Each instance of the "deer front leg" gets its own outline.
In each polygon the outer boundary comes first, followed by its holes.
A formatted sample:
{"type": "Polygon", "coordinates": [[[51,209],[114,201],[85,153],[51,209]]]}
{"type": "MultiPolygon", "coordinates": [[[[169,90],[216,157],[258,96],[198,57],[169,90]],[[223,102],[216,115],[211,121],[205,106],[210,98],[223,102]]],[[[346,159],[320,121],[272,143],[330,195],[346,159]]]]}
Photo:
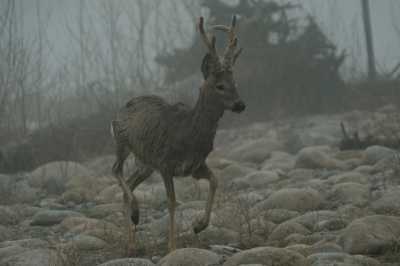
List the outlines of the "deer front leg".
{"type": "Polygon", "coordinates": [[[130,190],[123,177],[122,171],[123,167],[123,161],[119,157],[113,166],[113,172],[123,192],[124,206],[124,212],[126,221],[126,225],[128,230],[128,245],[127,250],[128,256],[134,255],[135,245],[135,232],[136,228],[134,226],[132,222],[132,210],[137,208],[137,203],[136,199],[130,190]]]}
{"type": "Polygon", "coordinates": [[[169,219],[170,217],[169,226],[169,241],[168,245],[170,253],[176,249],[176,230],[175,215],[176,201],[174,187],[173,178],[174,177],[170,176],[163,175],[163,179],[166,190],[168,201],[169,219]]]}
{"type": "Polygon", "coordinates": [[[203,166],[202,166],[193,173],[193,177],[196,179],[207,179],[209,182],[209,192],[206,204],[204,216],[200,219],[196,221],[193,227],[194,232],[197,234],[206,229],[209,224],[210,220],[211,213],[215,195],[218,184],[218,182],[216,178],[212,172],[208,167],[208,166],[204,164],[203,166]]]}

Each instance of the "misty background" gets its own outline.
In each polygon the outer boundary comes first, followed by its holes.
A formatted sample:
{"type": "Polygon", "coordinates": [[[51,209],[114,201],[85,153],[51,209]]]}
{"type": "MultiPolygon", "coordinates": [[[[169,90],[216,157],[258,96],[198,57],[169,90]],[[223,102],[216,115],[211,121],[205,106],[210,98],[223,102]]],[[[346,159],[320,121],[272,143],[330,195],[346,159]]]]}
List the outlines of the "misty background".
{"type": "MultiPolygon", "coordinates": [[[[328,1],[306,0],[281,1],[243,0],[230,1],[192,0],[155,1],[135,0],[104,1],[84,0],[58,1],[44,0],[5,0],[0,3],[0,51],[1,63],[0,76],[0,142],[3,146],[1,159],[4,169],[28,169],[43,162],[63,159],[84,160],[96,155],[110,153],[113,147],[109,134],[109,123],[118,109],[132,97],[145,94],[158,94],[172,102],[180,101],[191,105],[195,103],[202,80],[199,67],[206,50],[199,42],[196,26],[198,16],[204,16],[208,24],[226,24],[234,13],[239,17],[239,46],[245,48],[236,68],[239,93],[247,103],[248,109],[244,115],[234,117],[228,113],[221,122],[221,127],[246,125],[254,121],[277,120],[295,115],[334,113],[355,109],[369,109],[397,102],[400,32],[399,3],[395,0],[370,1],[371,28],[377,78],[368,77],[366,43],[361,0],[344,1],[336,0],[328,1]]],[[[223,47],[225,39],[223,34],[216,33],[219,50],[223,47]]]]}

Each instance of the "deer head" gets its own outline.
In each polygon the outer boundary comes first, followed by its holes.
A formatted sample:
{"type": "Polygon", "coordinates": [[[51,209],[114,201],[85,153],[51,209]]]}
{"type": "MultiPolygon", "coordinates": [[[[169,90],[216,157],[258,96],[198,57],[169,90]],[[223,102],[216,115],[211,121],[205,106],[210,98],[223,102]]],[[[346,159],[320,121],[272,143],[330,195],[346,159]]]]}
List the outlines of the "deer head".
{"type": "Polygon", "coordinates": [[[233,73],[233,67],[242,50],[243,49],[237,49],[237,39],[235,31],[236,25],[236,17],[233,15],[231,26],[219,25],[212,26],[212,29],[225,31],[228,35],[228,42],[222,57],[219,56],[216,49],[216,39],[213,34],[210,39],[205,32],[204,27],[204,18],[200,17],[198,25],[199,31],[203,42],[207,48],[208,52],[203,59],[201,68],[206,84],[203,89],[205,90],[221,103],[224,108],[238,113],[242,112],[246,107],[244,103],[240,98],[238,94],[236,84],[233,73]]]}

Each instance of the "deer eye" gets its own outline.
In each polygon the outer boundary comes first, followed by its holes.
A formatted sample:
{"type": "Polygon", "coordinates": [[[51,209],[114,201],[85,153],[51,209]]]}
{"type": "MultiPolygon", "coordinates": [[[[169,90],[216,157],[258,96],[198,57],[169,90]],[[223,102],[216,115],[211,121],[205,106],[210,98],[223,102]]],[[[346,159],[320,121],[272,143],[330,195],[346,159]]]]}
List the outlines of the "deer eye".
{"type": "Polygon", "coordinates": [[[226,90],[225,89],[224,85],[220,85],[222,84],[216,86],[217,90],[222,91],[226,90]]]}

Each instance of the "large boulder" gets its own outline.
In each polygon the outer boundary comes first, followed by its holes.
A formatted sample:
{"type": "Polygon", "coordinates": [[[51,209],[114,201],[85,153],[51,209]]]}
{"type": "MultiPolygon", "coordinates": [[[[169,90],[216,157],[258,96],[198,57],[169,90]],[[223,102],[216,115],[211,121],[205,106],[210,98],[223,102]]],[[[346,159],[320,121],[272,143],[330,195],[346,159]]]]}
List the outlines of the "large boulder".
{"type": "Polygon", "coordinates": [[[267,209],[284,209],[302,212],[319,209],[322,205],[323,199],[319,192],[313,189],[307,189],[290,188],[286,189],[282,189],[275,192],[271,195],[264,201],[263,201],[257,205],[262,205],[262,208],[267,209]]]}
{"type": "Polygon", "coordinates": [[[229,258],[222,266],[237,266],[249,264],[260,264],[266,266],[304,266],[308,265],[304,256],[299,253],[287,249],[270,247],[259,247],[257,248],[249,249],[236,254],[229,258]]]}
{"type": "Polygon", "coordinates": [[[160,260],[160,262],[156,265],[161,266],[167,266],[192,265],[201,266],[220,265],[221,260],[220,256],[210,251],[201,249],[193,248],[186,248],[182,249],[179,249],[172,252],[160,260]]]}
{"type": "Polygon", "coordinates": [[[29,184],[33,187],[40,188],[45,190],[49,193],[54,194],[58,194],[64,191],[67,183],[72,177],[76,177],[83,178],[87,177],[94,176],[94,173],[90,170],[82,165],[78,163],[67,161],[59,161],[57,162],[51,162],[41,166],[35,169],[30,175],[29,180],[29,184]]]}
{"type": "Polygon", "coordinates": [[[400,239],[400,217],[379,215],[373,215],[354,220],[341,233],[338,240],[338,244],[342,246],[345,252],[352,254],[379,254],[384,252],[391,248],[394,243],[394,239],[400,239]]]}

